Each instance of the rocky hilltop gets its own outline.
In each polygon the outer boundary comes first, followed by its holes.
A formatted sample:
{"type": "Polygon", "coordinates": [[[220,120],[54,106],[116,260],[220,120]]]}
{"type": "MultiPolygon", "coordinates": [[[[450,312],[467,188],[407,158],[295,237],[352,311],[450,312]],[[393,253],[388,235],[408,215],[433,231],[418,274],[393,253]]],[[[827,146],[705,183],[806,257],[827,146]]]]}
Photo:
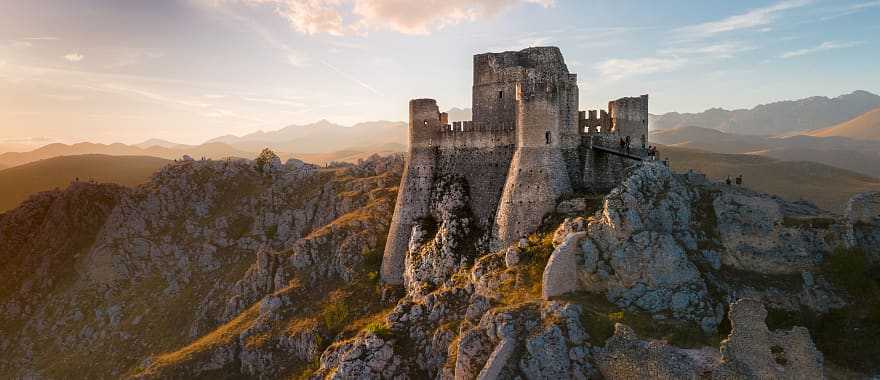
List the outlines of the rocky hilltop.
{"type": "Polygon", "coordinates": [[[181,161],[166,166],[146,184],[134,189],[102,184],[74,183],[65,190],[40,193],[0,218],[0,251],[5,263],[0,281],[0,376],[7,378],[453,378],[457,379],[544,378],[775,378],[868,377],[879,373],[880,303],[876,266],[880,261],[880,193],[864,193],[851,200],[844,215],[831,214],[805,202],[788,202],[773,196],[710,181],[698,173],[676,174],[656,162],[639,165],[609,194],[576,194],[563,198],[533,234],[495,252],[479,248],[465,180],[451,175],[434,182],[430,207],[438,213],[415,223],[407,249],[401,286],[382,285],[378,272],[403,166],[403,157],[372,158],[355,165],[320,168],[297,161],[181,161]]]}

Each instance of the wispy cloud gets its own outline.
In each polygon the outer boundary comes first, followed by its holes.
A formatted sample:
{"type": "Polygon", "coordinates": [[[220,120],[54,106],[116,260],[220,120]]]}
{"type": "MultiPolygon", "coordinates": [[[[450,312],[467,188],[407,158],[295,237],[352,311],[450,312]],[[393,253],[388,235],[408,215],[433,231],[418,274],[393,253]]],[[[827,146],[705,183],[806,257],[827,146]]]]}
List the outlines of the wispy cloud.
{"type": "Polygon", "coordinates": [[[834,41],[826,41],[817,46],[786,52],[780,55],[780,58],[787,59],[816,53],[829,50],[856,47],[864,44],[865,43],[862,41],[838,42],[834,41]]]}
{"type": "Polygon", "coordinates": [[[114,61],[104,66],[107,69],[118,69],[136,65],[146,60],[157,59],[165,56],[164,52],[157,49],[143,48],[120,48],[118,49],[114,49],[113,55],[116,56],[114,61]]]}
{"type": "Polygon", "coordinates": [[[246,101],[251,102],[263,103],[273,105],[289,107],[304,107],[307,106],[303,103],[290,100],[286,99],[266,98],[260,97],[242,97],[242,100],[246,101]]]}
{"type": "Polygon", "coordinates": [[[730,41],[714,44],[689,46],[660,49],[657,54],[676,56],[695,56],[704,59],[720,59],[731,58],[740,53],[756,49],[756,47],[750,44],[738,41],[730,41]]]}
{"type": "Polygon", "coordinates": [[[826,10],[824,16],[820,19],[823,21],[831,20],[837,18],[854,14],[873,8],[880,7],[880,0],[875,0],[861,3],[851,4],[826,10]]]}
{"type": "Polygon", "coordinates": [[[275,7],[277,13],[286,19],[295,30],[307,35],[322,34],[337,35],[364,34],[372,30],[389,30],[405,34],[430,34],[432,31],[463,22],[470,22],[494,16],[515,5],[529,3],[549,7],[553,5],[554,0],[432,0],[412,1],[390,0],[355,0],[351,1],[329,0],[237,0],[245,3],[271,5],[275,7]]]}
{"type": "Polygon", "coordinates": [[[630,59],[610,59],[597,63],[594,67],[603,81],[615,81],[637,76],[676,71],[686,66],[704,64],[732,58],[741,53],[756,49],[753,45],[736,41],[730,41],[714,44],[708,44],[660,49],[652,56],[630,59]]]}
{"type": "Polygon", "coordinates": [[[69,53],[63,56],[63,58],[70,62],[78,62],[83,60],[84,56],[81,54],[73,52],[74,53],[69,53]]]}
{"type": "Polygon", "coordinates": [[[814,0],[784,0],[765,7],[753,9],[741,14],[734,15],[720,20],[707,22],[688,26],[677,29],[676,32],[684,38],[699,38],[710,37],[722,33],[739,30],[760,28],[765,29],[778,19],[780,13],[812,4],[814,0]]]}
{"type": "Polygon", "coordinates": [[[665,58],[659,57],[646,57],[635,59],[610,59],[599,63],[595,66],[602,80],[615,81],[634,76],[675,71],[682,67],[687,63],[687,59],[674,57],[665,58]]]}
{"type": "Polygon", "coordinates": [[[23,40],[38,41],[56,41],[61,39],[57,37],[45,36],[39,36],[37,37],[31,37],[23,38],[23,40]]]}
{"type": "Polygon", "coordinates": [[[322,64],[345,78],[351,81],[373,93],[377,95],[384,96],[384,94],[376,89],[370,85],[355,77],[345,72],[333,65],[325,61],[321,61],[322,64]]]}

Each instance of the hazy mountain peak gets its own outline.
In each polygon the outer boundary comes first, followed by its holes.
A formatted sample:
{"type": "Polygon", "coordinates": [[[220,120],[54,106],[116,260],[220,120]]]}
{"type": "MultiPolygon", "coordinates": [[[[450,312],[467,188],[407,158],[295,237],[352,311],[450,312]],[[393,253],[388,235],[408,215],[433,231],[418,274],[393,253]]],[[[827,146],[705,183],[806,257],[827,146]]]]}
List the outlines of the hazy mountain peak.
{"type": "Polygon", "coordinates": [[[699,113],[669,113],[661,115],[651,115],[649,120],[651,129],[669,129],[686,126],[697,126],[725,131],[731,133],[765,135],[775,135],[795,131],[805,131],[828,127],[848,120],[880,106],[880,96],[864,90],[860,90],[832,98],[824,96],[816,96],[793,100],[787,100],[758,105],[750,109],[726,110],[722,108],[711,108],[699,113]]]}

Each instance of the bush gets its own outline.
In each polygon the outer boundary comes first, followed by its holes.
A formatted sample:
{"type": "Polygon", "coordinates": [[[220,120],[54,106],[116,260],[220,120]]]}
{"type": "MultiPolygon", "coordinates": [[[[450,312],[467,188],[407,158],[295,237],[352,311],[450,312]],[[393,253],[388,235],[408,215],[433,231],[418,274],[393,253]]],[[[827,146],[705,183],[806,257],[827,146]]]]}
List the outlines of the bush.
{"type": "Polygon", "coordinates": [[[345,299],[337,299],[327,303],[322,310],[321,315],[325,328],[332,333],[336,333],[342,330],[342,329],[348,321],[350,316],[350,309],[345,299]]]}
{"type": "Polygon", "coordinates": [[[255,161],[256,170],[261,173],[264,173],[266,168],[272,161],[276,159],[281,159],[271,150],[265,147],[255,161]]]}
{"type": "Polygon", "coordinates": [[[391,332],[389,328],[383,323],[379,322],[372,322],[366,326],[365,331],[376,335],[382,338],[387,338],[391,336],[391,332]]]}
{"type": "Polygon", "coordinates": [[[837,247],[827,259],[825,265],[825,272],[829,278],[835,285],[845,289],[854,297],[868,296],[872,294],[877,284],[870,276],[870,270],[868,261],[863,250],[855,248],[849,249],[842,247],[837,247]]]}

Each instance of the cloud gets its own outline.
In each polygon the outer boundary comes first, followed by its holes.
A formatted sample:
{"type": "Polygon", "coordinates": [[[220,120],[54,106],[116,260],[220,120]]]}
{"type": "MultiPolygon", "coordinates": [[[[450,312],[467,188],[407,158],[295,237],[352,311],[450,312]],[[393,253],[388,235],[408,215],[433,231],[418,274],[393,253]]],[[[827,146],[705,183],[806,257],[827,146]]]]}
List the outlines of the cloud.
{"type": "Polygon", "coordinates": [[[42,36],[40,37],[31,37],[23,38],[24,40],[37,41],[54,41],[61,40],[57,37],[46,36],[42,36]]]}
{"type": "Polygon", "coordinates": [[[155,49],[143,48],[120,48],[115,50],[113,54],[116,56],[115,60],[111,63],[104,66],[107,69],[117,69],[126,67],[136,65],[146,60],[156,59],[164,57],[164,52],[155,49]]]}
{"type": "Polygon", "coordinates": [[[77,53],[73,52],[75,53],[69,53],[63,56],[64,59],[71,62],[77,62],[82,61],[85,57],[81,54],[77,53]]]}
{"type": "Polygon", "coordinates": [[[26,41],[15,41],[10,45],[14,48],[28,48],[33,46],[34,45],[30,42],[26,41]]]}
{"type": "Polygon", "coordinates": [[[300,68],[309,66],[309,60],[307,56],[298,52],[292,50],[288,50],[287,60],[289,64],[295,67],[299,67],[300,68]]]}
{"type": "Polygon", "coordinates": [[[849,5],[832,9],[826,11],[826,15],[820,19],[823,21],[825,21],[849,15],[854,14],[873,8],[880,7],[880,0],[874,0],[876,1],[871,1],[849,5]]]}
{"type": "Polygon", "coordinates": [[[326,33],[332,35],[364,34],[372,30],[389,30],[405,34],[424,35],[451,25],[492,17],[513,6],[525,3],[537,4],[544,7],[553,6],[553,0],[352,0],[239,0],[245,3],[274,5],[278,14],[286,18],[295,30],[309,35],[326,33]]]}
{"type": "Polygon", "coordinates": [[[601,79],[607,81],[614,81],[641,75],[670,72],[680,69],[688,65],[706,64],[731,58],[741,53],[756,49],[752,45],[736,41],[728,41],[715,44],[673,47],[658,50],[654,56],[631,59],[609,59],[598,63],[595,67],[601,79]]]}
{"type": "Polygon", "coordinates": [[[828,50],[847,48],[858,46],[865,43],[862,41],[838,42],[832,41],[826,41],[815,47],[807,48],[786,52],[779,56],[781,58],[786,59],[803,56],[828,50]]]}
{"type": "Polygon", "coordinates": [[[303,103],[293,101],[285,99],[266,98],[258,97],[242,97],[242,101],[243,100],[250,102],[264,103],[267,104],[288,107],[303,107],[307,106],[303,103]]]}
{"type": "Polygon", "coordinates": [[[753,9],[741,14],[728,17],[721,20],[708,22],[684,27],[675,30],[685,38],[698,38],[714,36],[721,33],[739,30],[759,28],[765,29],[776,20],[781,12],[806,6],[814,2],[812,0],[784,0],[766,7],[753,9]]]}
{"type": "Polygon", "coordinates": [[[663,49],[659,50],[658,54],[664,55],[681,56],[695,56],[702,60],[721,59],[731,58],[738,54],[746,51],[755,50],[755,46],[741,42],[733,41],[728,41],[715,44],[680,47],[663,49]]]}
{"type": "Polygon", "coordinates": [[[345,72],[333,65],[327,62],[323,61],[321,63],[328,68],[332,70],[343,77],[364,88],[376,95],[383,96],[385,95],[370,85],[351,75],[345,72]]]}
{"type": "Polygon", "coordinates": [[[645,57],[636,59],[608,59],[596,65],[596,68],[603,80],[614,81],[634,76],[674,71],[684,66],[689,60],[677,57],[645,57]]]}

